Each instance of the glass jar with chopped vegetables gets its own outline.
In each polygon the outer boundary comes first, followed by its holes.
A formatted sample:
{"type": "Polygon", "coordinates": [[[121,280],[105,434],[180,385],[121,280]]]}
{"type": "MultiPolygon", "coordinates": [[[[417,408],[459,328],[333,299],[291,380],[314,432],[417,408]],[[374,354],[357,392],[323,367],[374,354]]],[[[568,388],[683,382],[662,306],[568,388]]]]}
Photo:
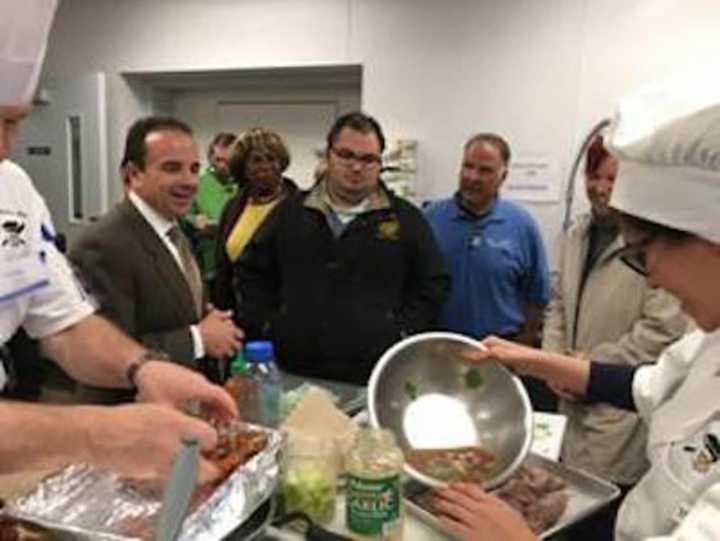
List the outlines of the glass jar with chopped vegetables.
{"type": "Polygon", "coordinates": [[[339,468],[339,454],[335,441],[300,435],[292,432],[287,435],[284,448],[280,491],[285,513],[302,512],[306,514],[316,523],[329,523],[334,516],[337,480],[339,468]]]}
{"type": "Polygon", "coordinates": [[[385,429],[367,428],[359,431],[356,437],[355,444],[346,457],[347,480],[346,489],[346,525],[353,534],[353,539],[378,539],[394,541],[401,539],[403,523],[401,493],[401,475],[405,458],[392,433],[385,429]]]}

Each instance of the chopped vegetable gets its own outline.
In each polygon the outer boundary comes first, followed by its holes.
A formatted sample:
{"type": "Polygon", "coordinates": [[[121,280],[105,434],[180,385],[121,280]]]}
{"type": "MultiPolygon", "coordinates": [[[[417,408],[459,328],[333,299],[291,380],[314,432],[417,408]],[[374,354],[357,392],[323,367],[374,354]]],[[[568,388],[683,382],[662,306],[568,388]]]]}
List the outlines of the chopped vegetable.
{"type": "Polygon", "coordinates": [[[472,368],[465,373],[465,386],[470,389],[474,389],[478,388],[483,385],[484,381],[482,376],[477,369],[472,368]]]}
{"type": "Polygon", "coordinates": [[[405,392],[408,397],[411,401],[417,399],[418,395],[418,388],[416,384],[410,381],[405,381],[405,392]]]}
{"type": "Polygon", "coordinates": [[[325,465],[316,464],[297,464],[289,467],[282,482],[282,494],[285,513],[300,511],[306,513],[315,523],[328,523],[333,517],[335,508],[336,480],[332,470],[325,465]]]}

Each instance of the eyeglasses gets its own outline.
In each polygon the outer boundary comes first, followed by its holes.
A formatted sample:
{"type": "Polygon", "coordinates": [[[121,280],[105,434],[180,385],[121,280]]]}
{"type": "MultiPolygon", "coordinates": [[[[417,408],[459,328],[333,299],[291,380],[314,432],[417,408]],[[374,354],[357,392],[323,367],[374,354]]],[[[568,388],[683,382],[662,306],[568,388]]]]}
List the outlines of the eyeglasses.
{"type": "Polygon", "coordinates": [[[331,150],[339,160],[339,161],[345,165],[349,165],[353,162],[356,162],[364,168],[369,168],[381,164],[381,158],[379,155],[371,154],[358,154],[348,149],[331,147],[331,150]]]}
{"type": "Polygon", "coordinates": [[[623,247],[618,253],[619,259],[631,269],[643,276],[647,276],[646,255],[647,247],[658,237],[658,233],[652,233],[639,242],[633,244],[629,244],[623,247]]]}

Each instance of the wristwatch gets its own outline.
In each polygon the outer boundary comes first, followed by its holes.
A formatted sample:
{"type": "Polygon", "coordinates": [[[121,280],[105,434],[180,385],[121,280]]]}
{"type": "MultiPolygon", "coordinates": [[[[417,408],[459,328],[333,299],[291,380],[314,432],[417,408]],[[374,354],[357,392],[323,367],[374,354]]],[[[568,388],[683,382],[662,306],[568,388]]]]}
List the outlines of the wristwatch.
{"type": "Polygon", "coordinates": [[[150,361],[165,360],[169,360],[170,358],[168,354],[162,351],[150,349],[146,349],[139,356],[128,365],[125,374],[126,380],[129,382],[131,391],[136,393],[138,390],[137,383],[137,377],[139,372],[143,365],[150,361]]]}

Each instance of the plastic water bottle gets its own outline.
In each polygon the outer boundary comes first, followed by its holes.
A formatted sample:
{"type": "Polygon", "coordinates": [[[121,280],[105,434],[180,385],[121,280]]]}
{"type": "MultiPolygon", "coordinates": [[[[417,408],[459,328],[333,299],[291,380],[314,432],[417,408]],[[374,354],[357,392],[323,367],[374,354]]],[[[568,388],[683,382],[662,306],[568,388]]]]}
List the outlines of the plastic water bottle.
{"type": "Polygon", "coordinates": [[[279,412],[280,398],[282,391],[282,381],[281,374],[275,362],[273,343],[268,341],[251,341],[245,345],[245,355],[248,362],[248,374],[250,379],[255,382],[256,398],[253,419],[248,421],[270,427],[277,427],[279,422],[279,412]]]}

